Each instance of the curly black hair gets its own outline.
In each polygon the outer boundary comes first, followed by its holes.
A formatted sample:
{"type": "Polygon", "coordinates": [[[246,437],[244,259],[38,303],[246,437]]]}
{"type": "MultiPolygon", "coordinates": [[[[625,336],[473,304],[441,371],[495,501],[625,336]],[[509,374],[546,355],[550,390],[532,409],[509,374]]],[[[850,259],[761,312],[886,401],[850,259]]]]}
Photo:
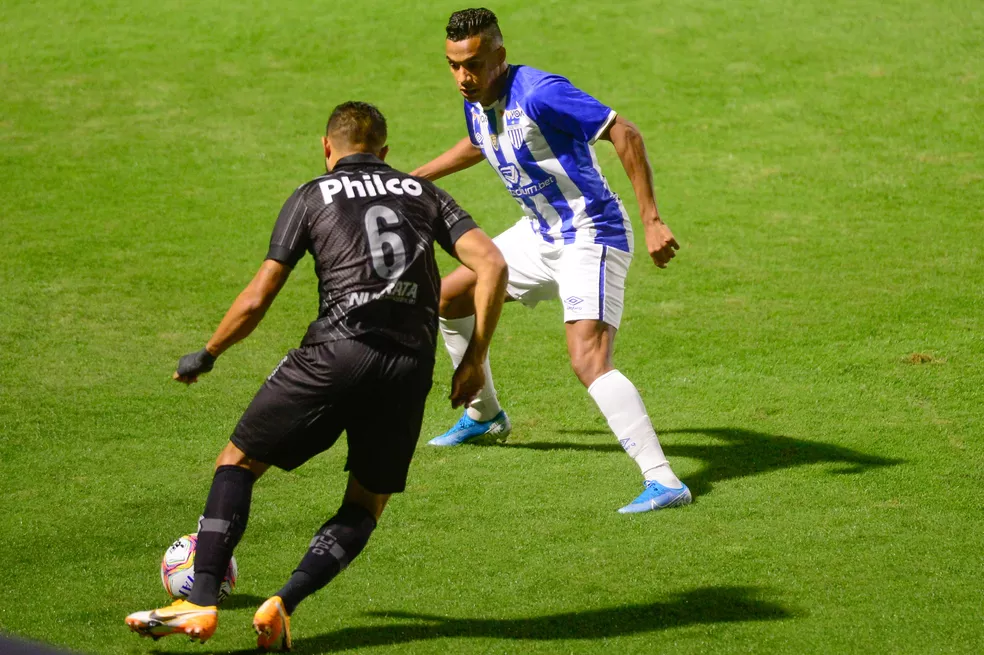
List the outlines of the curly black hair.
{"type": "Polygon", "coordinates": [[[335,107],[326,125],[326,135],[354,146],[363,146],[372,152],[378,152],[385,145],[387,137],[387,127],[385,118],[379,110],[372,104],[356,101],[349,101],[335,107]]]}
{"type": "Polygon", "coordinates": [[[501,44],[502,36],[496,16],[492,11],[485,8],[471,8],[454,12],[450,17],[446,29],[447,40],[455,42],[479,35],[489,37],[501,44]]]}

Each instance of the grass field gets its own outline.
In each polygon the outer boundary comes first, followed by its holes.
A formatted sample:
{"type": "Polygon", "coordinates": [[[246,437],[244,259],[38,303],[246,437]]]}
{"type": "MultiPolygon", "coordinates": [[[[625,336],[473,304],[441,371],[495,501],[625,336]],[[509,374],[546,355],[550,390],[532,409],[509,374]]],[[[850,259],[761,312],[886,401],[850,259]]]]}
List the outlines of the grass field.
{"type": "MultiPolygon", "coordinates": [[[[766,0],[600,3],[504,0],[496,4],[511,60],[562,73],[642,127],[654,166],[662,213],[684,247],[665,272],[636,257],[615,362],[640,388],[675,469],[696,493],[692,507],[630,518],[614,511],[640,491],[638,475],[566,364],[559,305],[506,309],[493,352],[497,386],[515,427],[507,446],[418,450],[407,493],[393,500],[363,557],[294,615],[296,650],[302,653],[977,653],[984,647],[984,426],[981,419],[984,382],[984,8],[972,0],[785,2],[766,0]]],[[[256,388],[314,317],[317,299],[310,259],[303,261],[255,336],[223,356],[213,373],[189,389],[168,380],[179,355],[199,348],[262,259],[276,213],[291,190],[320,171],[318,139],[331,106],[352,98],[376,102],[390,119],[391,164],[410,170],[465,134],[460,102],[443,62],[443,25],[456,3],[231,3],[207,0],[4,1],[0,39],[0,631],[93,653],[237,652],[254,644],[248,626],[255,606],[280,585],[342,493],[344,447],[291,474],[272,472],[257,486],[249,529],[239,549],[240,584],[208,646],[142,641],[124,628],[124,615],[163,602],[156,566],[169,541],[194,529],[211,477],[212,462],[256,388]]],[[[493,234],[515,221],[518,209],[484,164],[441,182],[493,234]]],[[[457,417],[445,400],[451,367],[442,351],[422,437],[440,433],[457,417]]],[[[598,156],[632,211],[633,195],[610,146],[601,143],[598,156]]]]}

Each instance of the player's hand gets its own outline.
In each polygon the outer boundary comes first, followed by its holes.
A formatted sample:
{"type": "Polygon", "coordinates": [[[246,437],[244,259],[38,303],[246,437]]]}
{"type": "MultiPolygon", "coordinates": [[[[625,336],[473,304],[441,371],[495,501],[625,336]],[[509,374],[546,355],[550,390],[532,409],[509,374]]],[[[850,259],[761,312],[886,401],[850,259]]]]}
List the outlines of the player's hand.
{"type": "Polygon", "coordinates": [[[199,375],[212,371],[216,358],[204,348],[199,351],[185,355],[179,360],[176,372],[173,375],[173,379],[189,385],[197,381],[199,375]]]}
{"type": "Polygon", "coordinates": [[[466,405],[474,399],[485,385],[485,378],[483,368],[483,360],[474,362],[466,358],[459,365],[455,371],[452,380],[450,398],[452,407],[455,408],[466,405]]]}
{"type": "Polygon", "coordinates": [[[657,218],[655,221],[644,221],[646,243],[650,256],[657,267],[664,268],[675,255],[674,251],[679,249],[679,245],[667,225],[657,218]]]}

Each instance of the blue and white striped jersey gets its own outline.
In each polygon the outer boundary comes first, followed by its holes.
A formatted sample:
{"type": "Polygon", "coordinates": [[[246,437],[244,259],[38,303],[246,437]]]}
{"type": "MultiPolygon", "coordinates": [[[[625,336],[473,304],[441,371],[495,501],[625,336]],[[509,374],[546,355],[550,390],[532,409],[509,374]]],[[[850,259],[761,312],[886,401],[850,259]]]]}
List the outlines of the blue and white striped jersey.
{"type": "Polygon", "coordinates": [[[615,120],[616,112],[571,84],[566,78],[521,65],[509,66],[505,87],[499,100],[487,109],[479,103],[463,102],[470,141],[482,150],[510,193],[537,224],[544,240],[553,243],[598,243],[631,253],[632,243],[631,222],[618,196],[611,191],[597,161],[593,144],[615,120]]]}

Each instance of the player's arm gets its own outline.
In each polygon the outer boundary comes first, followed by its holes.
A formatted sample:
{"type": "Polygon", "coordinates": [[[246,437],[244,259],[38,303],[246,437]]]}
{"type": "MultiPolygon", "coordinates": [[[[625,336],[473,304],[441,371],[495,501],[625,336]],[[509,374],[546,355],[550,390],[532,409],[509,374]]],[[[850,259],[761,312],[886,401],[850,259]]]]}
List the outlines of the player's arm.
{"type": "Polygon", "coordinates": [[[455,242],[452,254],[463,264],[476,274],[477,280],[474,290],[475,328],[467,349],[452,379],[451,399],[453,408],[464,405],[475,397],[484,385],[483,363],[487,355],[491,339],[500,316],[505,297],[508,274],[508,268],[502,255],[492,240],[480,229],[475,228],[464,233],[455,242]]]}
{"type": "Polygon", "coordinates": [[[195,383],[199,375],[211,371],[216,358],[231,346],[245,338],[256,328],[289,276],[293,268],[305,253],[309,244],[307,226],[307,207],[304,196],[307,184],[296,190],[283,205],[273,230],[267,255],[253,279],[234,301],[203,350],[186,355],[180,359],[173,378],[186,384],[195,383]]]}
{"type": "Polygon", "coordinates": [[[199,375],[210,371],[216,358],[233,345],[250,335],[260,322],[286,281],[292,269],[284,264],[268,258],[263,263],[253,279],[234,301],[205,347],[200,351],[182,357],[173,376],[175,380],[188,384],[196,382],[199,375]]]}
{"type": "Polygon", "coordinates": [[[472,143],[470,137],[465,137],[454,146],[438,157],[412,171],[411,175],[424,178],[432,181],[465,169],[477,164],[485,158],[482,151],[472,143]]]}
{"type": "Polygon", "coordinates": [[[658,267],[663,268],[675,256],[674,252],[679,246],[669,228],[662,221],[657,208],[653,183],[653,175],[642,134],[635,125],[620,116],[616,118],[600,138],[611,142],[633,187],[645,233],[647,248],[653,261],[658,267]]]}

